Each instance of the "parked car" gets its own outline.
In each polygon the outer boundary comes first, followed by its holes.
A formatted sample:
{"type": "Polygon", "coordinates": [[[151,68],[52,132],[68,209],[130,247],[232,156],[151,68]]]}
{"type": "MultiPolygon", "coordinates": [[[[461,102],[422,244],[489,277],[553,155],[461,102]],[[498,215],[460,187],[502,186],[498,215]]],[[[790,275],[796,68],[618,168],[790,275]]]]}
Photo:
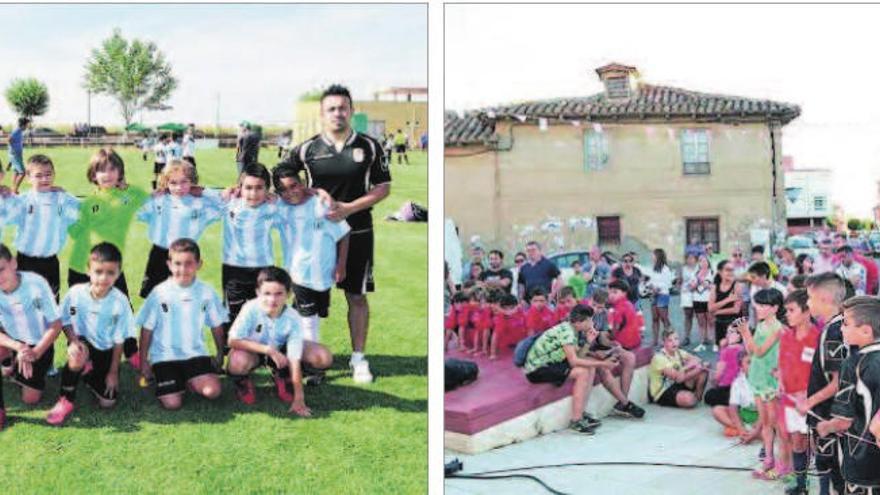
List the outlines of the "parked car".
{"type": "Polygon", "coordinates": [[[795,256],[799,256],[801,254],[806,254],[815,260],[819,256],[819,251],[814,240],[806,236],[790,236],[786,241],[786,246],[794,252],[795,256]]]}
{"type": "Polygon", "coordinates": [[[92,126],[88,129],[84,129],[77,131],[72,134],[75,137],[85,137],[86,135],[95,137],[106,136],[107,132],[106,128],[102,126],[92,126]]]}
{"type": "Polygon", "coordinates": [[[39,128],[34,128],[29,131],[31,137],[64,137],[64,135],[50,128],[44,127],[37,127],[39,128]]]}

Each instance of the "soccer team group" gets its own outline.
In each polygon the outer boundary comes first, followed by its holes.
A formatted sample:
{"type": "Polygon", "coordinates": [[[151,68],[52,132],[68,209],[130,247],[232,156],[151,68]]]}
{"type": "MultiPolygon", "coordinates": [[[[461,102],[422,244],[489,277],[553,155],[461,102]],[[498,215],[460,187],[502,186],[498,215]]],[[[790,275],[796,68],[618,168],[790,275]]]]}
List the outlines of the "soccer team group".
{"type": "MultiPolygon", "coordinates": [[[[270,368],[278,398],[290,404],[290,412],[309,417],[302,384],[319,382],[334,358],[328,348],[320,344],[319,317],[327,317],[333,284],[346,291],[353,351],[350,364],[356,383],[373,380],[364,353],[367,317],[366,294],[373,290],[372,270],[373,244],[371,207],[389,194],[391,177],[381,147],[374,139],[351,130],[352,99],[347,89],[336,84],[327,89],[321,99],[324,132],[300,144],[271,171],[259,163],[244,164],[237,183],[220,192],[198,186],[197,168],[186,160],[170,160],[162,170],[157,191],[152,194],[126,182],[124,160],[112,149],[101,149],[91,157],[86,176],[97,189],[81,201],[54,184],[55,166],[47,155],[9,156],[16,173],[25,175],[32,188],[19,196],[4,189],[0,198],[0,226],[14,225],[16,254],[0,243],[0,359],[3,375],[19,386],[24,404],[37,405],[47,387],[47,375],[53,366],[55,341],[63,331],[67,340],[67,360],[60,372],[59,398],[46,417],[48,424],[62,425],[73,413],[77,386],[81,380],[105,409],[114,406],[120,389],[119,369],[123,356],[139,373],[140,386],[153,385],[162,408],[180,409],[186,390],[212,400],[221,395],[220,374],[225,373],[234,384],[237,399],[251,405],[256,399],[251,373],[262,365],[270,368]],[[134,314],[121,264],[129,228],[134,220],[145,222],[152,243],[140,292],[145,302],[134,314]],[[203,263],[198,240],[210,224],[223,220],[222,301],[215,289],[196,276],[203,263]],[[70,236],[72,244],[68,264],[68,291],[61,299],[59,254],[70,236]],[[285,268],[275,267],[271,231],[280,233],[285,268]],[[204,336],[206,326],[211,332],[217,352],[212,357],[204,336]]],[[[0,430],[7,424],[0,379],[0,430]]]]}

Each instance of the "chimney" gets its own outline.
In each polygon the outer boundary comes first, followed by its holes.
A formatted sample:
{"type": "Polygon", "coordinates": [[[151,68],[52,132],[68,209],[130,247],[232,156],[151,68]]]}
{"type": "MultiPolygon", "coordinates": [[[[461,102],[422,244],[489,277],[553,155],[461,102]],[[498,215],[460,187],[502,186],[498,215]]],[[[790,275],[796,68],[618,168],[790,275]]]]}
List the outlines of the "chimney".
{"type": "Polygon", "coordinates": [[[606,96],[610,99],[627,99],[632,97],[637,93],[638,89],[639,74],[636,67],[615,63],[610,64],[597,68],[596,71],[601,81],[604,83],[606,96]]]}

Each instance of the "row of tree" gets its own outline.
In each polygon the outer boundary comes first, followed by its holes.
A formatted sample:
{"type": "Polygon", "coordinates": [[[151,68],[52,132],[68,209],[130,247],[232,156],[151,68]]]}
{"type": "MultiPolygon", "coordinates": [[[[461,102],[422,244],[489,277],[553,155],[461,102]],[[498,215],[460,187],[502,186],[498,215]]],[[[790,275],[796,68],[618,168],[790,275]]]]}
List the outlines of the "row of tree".
{"type": "MultiPolygon", "coordinates": [[[[124,38],[120,30],[116,28],[110,37],[102,42],[100,46],[92,50],[85,66],[84,88],[94,94],[108,96],[116,100],[126,127],[130,124],[138,111],[162,108],[179,83],[172,73],[172,66],[153,42],[124,38]]],[[[45,84],[34,78],[23,78],[12,81],[6,89],[5,96],[10,107],[21,117],[31,118],[45,114],[49,105],[49,93],[45,84]]]]}

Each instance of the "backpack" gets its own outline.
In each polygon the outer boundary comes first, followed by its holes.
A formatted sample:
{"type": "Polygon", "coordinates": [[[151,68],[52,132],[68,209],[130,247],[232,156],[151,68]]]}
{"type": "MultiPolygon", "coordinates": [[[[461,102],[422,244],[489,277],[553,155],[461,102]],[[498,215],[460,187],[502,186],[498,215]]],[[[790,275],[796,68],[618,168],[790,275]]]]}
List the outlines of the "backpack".
{"type": "Polygon", "coordinates": [[[445,360],[445,391],[449,391],[470,383],[476,380],[479,372],[479,368],[475,362],[450,358],[445,360]]]}
{"type": "Polygon", "coordinates": [[[519,342],[517,344],[514,351],[513,358],[514,365],[518,367],[523,367],[526,361],[527,355],[537,339],[541,334],[539,333],[532,336],[524,338],[519,342]]]}

